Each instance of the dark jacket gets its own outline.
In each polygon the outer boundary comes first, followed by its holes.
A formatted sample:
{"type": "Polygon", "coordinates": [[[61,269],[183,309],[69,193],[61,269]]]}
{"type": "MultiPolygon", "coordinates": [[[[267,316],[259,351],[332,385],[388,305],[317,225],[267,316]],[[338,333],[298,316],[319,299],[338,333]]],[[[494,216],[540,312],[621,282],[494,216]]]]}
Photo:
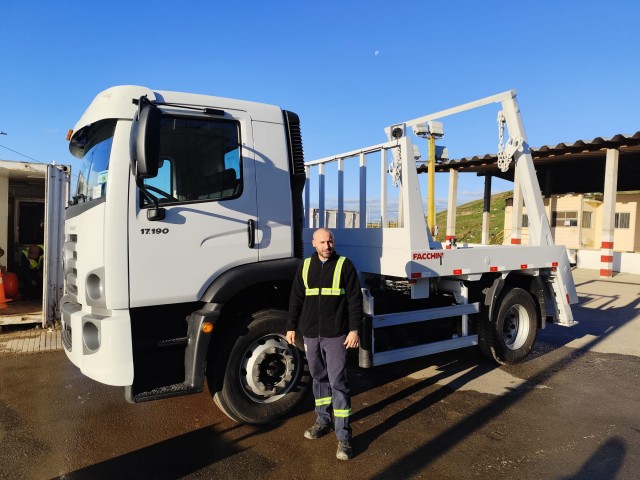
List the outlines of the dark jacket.
{"type": "MultiPolygon", "coordinates": [[[[321,290],[315,295],[307,295],[302,275],[304,262],[299,268],[294,279],[291,293],[287,326],[287,330],[299,330],[304,337],[313,338],[322,337],[331,338],[346,335],[349,331],[360,330],[363,315],[362,306],[362,296],[357,273],[355,268],[350,260],[345,258],[340,277],[340,288],[344,289],[344,294],[338,295],[323,295],[321,290]]],[[[320,261],[316,252],[311,257],[308,275],[308,285],[309,289],[331,288],[335,269],[339,255],[334,252],[324,264],[320,261]]]]}

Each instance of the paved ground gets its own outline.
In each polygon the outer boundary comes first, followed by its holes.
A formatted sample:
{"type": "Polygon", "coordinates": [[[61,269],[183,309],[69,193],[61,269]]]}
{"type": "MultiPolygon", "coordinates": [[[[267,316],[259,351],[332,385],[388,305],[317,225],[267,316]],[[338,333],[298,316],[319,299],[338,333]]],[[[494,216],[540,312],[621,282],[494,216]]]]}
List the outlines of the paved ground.
{"type": "Polygon", "coordinates": [[[0,334],[0,356],[8,354],[35,353],[43,351],[62,350],[61,331],[60,327],[44,329],[33,326],[26,327],[21,325],[19,329],[11,329],[11,327],[4,327],[6,330],[0,334]]]}
{"type": "Polygon", "coordinates": [[[279,424],[261,427],[234,424],[216,409],[207,393],[131,406],[124,401],[122,389],[99,384],[82,376],[61,351],[33,355],[11,354],[0,356],[0,479],[214,478],[237,479],[328,478],[371,479],[439,478],[450,479],[635,479],[640,469],[640,275],[621,275],[602,281],[594,271],[578,270],[574,273],[581,303],[573,310],[580,324],[573,328],[551,326],[540,334],[532,356],[522,365],[498,368],[480,359],[474,349],[432,356],[368,370],[352,369],[355,459],[345,463],[335,460],[335,439],[332,435],[314,442],[304,440],[301,432],[313,422],[311,400],[279,424]]]}

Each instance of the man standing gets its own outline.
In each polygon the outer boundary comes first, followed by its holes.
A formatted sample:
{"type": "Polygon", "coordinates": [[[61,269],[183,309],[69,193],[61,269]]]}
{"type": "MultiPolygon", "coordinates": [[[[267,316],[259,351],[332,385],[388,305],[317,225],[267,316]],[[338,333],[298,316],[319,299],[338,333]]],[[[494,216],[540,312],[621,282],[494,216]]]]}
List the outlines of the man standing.
{"type": "Polygon", "coordinates": [[[295,343],[296,327],[303,336],[306,354],[312,378],[315,401],[316,423],[304,432],[304,438],[315,440],[335,429],[338,442],[337,459],[346,460],[352,457],[350,417],[351,413],[351,401],[349,393],[346,364],[348,348],[357,348],[359,344],[359,331],[362,319],[362,297],[357,273],[351,261],[335,252],[333,233],[324,227],[314,231],[312,244],[317,251],[301,265],[294,279],[290,301],[286,339],[291,344],[295,343]]]}

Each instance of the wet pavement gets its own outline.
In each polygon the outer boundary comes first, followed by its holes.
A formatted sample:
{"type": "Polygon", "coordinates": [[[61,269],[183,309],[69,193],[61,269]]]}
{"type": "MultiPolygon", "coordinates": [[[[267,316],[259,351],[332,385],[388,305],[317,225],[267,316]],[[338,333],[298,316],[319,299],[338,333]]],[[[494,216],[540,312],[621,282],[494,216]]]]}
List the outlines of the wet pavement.
{"type": "Polygon", "coordinates": [[[581,303],[573,311],[580,324],[573,328],[551,326],[539,334],[533,354],[523,365],[499,368],[481,359],[474,349],[442,354],[372,369],[352,368],[354,449],[355,457],[347,463],[335,459],[336,439],[330,435],[315,441],[303,439],[302,432],[314,422],[311,398],[298,411],[280,423],[265,427],[234,424],[218,411],[207,393],[135,405],[126,404],[121,388],[102,385],[83,377],[61,351],[0,355],[0,479],[109,479],[113,478],[268,479],[297,478],[403,479],[407,478],[452,479],[492,478],[499,479],[635,479],[640,468],[640,323],[639,312],[640,276],[622,275],[602,281],[594,271],[577,270],[575,276],[581,303]]]}

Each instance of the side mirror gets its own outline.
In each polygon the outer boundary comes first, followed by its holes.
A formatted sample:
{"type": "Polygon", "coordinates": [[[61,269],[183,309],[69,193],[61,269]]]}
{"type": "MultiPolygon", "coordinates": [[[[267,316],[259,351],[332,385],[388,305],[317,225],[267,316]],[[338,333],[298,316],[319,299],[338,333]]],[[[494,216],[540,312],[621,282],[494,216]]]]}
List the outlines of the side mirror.
{"type": "Polygon", "coordinates": [[[157,199],[146,190],[143,179],[157,177],[160,161],[160,136],[162,112],[145,97],[133,101],[139,108],[133,122],[130,141],[130,158],[132,172],[135,176],[136,183],[141,192],[154,206],[147,211],[147,217],[149,221],[159,221],[165,219],[165,209],[158,206],[157,199]]]}
{"type": "Polygon", "coordinates": [[[134,119],[134,123],[132,129],[130,149],[132,166],[132,170],[135,174],[138,181],[143,179],[156,177],[158,172],[160,152],[160,131],[162,114],[160,110],[143,97],[139,101],[139,111],[134,119]]]}

